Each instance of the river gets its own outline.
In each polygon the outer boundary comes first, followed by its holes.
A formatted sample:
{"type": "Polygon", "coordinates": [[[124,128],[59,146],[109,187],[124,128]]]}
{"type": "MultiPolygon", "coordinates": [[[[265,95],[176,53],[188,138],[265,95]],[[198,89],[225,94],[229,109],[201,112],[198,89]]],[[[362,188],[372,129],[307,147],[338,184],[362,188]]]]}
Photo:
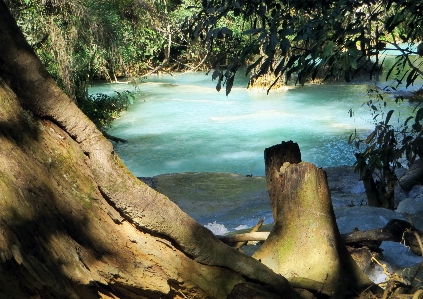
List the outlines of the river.
{"type": "MultiPolygon", "coordinates": [[[[124,84],[101,84],[91,87],[90,93],[111,93],[115,90],[135,89],[139,91],[138,99],[122,117],[113,122],[109,133],[129,142],[116,144],[115,149],[124,162],[135,175],[145,177],[168,173],[193,172],[228,172],[258,176],[264,175],[263,152],[265,148],[281,142],[291,140],[299,144],[303,160],[312,162],[321,167],[350,165],[354,163],[353,149],[348,144],[348,136],[356,130],[364,135],[374,127],[368,107],[361,104],[369,100],[367,90],[376,83],[366,82],[327,84],[308,84],[304,86],[291,85],[282,90],[272,91],[268,94],[261,90],[247,90],[247,80],[241,75],[228,97],[223,92],[217,92],[210,76],[197,71],[197,73],[151,76],[136,86],[124,84]],[[355,112],[352,118],[348,112],[351,108],[355,112]]],[[[383,87],[384,81],[377,84],[383,87]]]]}

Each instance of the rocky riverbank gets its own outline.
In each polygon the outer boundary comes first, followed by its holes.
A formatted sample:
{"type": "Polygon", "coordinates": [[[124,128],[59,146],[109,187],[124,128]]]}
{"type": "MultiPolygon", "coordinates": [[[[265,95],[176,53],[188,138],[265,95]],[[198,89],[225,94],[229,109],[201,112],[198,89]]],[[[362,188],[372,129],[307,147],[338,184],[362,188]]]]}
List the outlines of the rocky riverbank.
{"type": "MultiPolygon", "coordinates": [[[[216,234],[224,234],[236,230],[241,230],[255,225],[261,219],[265,219],[265,228],[270,229],[272,224],[272,217],[265,177],[254,177],[231,173],[177,173],[175,174],[165,174],[150,178],[140,178],[152,187],[166,195],[186,212],[200,223],[208,227],[216,234]]],[[[392,219],[411,220],[418,229],[423,230],[423,200],[421,187],[416,187],[407,194],[400,189],[396,190],[396,200],[398,207],[395,211],[367,206],[367,200],[362,183],[351,166],[325,168],[327,174],[329,187],[338,227],[341,233],[348,233],[354,229],[365,230],[384,227],[392,219]]],[[[383,261],[389,265],[390,269],[398,271],[412,266],[421,261],[421,257],[416,256],[402,244],[393,242],[383,242],[381,246],[383,253],[383,261]]],[[[382,281],[387,277],[380,267],[376,267],[369,274],[376,283],[382,281]]]]}
{"type": "MultiPolygon", "coordinates": [[[[173,174],[165,174],[149,178],[139,178],[160,192],[166,195],[186,212],[199,222],[205,224],[212,222],[224,223],[225,219],[230,222],[231,218],[246,219],[248,214],[253,218],[251,224],[261,216],[265,218],[265,224],[272,221],[268,195],[265,177],[256,177],[246,176],[234,173],[177,173],[173,174]],[[234,217],[225,217],[230,215],[234,217]]],[[[422,187],[416,187],[407,194],[398,188],[396,192],[396,200],[398,207],[396,211],[377,208],[367,206],[367,200],[362,182],[351,166],[325,168],[335,213],[341,233],[347,233],[356,227],[361,230],[371,229],[378,225],[382,227],[392,218],[406,219],[405,211],[416,226],[423,230],[423,218],[417,216],[423,213],[423,196],[422,187]],[[364,218],[367,214],[371,219],[364,218]],[[356,222],[350,218],[357,218],[356,222]]],[[[233,224],[242,225],[242,221],[233,224]]]]}

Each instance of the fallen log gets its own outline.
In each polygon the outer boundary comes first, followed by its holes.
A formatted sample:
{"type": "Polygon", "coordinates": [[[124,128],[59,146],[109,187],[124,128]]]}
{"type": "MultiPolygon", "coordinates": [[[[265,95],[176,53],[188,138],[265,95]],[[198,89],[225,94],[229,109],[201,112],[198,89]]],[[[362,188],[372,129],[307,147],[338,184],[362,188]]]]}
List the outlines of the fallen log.
{"type": "MultiPolygon", "coordinates": [[[[355,230],[346,234],[341,234],[341,237],[346,245],[357,247],[367,246],[370,248],[375,248],[379,247],[380,243],[384,241],[403,242],[405,246],[408,246],[413,253],[417,255],[422,255],[422,251],[417,236],[423,239],[423,232],[413,229],[411,224],[404,220],[393,219],[388,222],[384,228],[375,229],[363,231],[355,230]]],[[[254,241],[266,241],[270,233],[271,232],[251,232],[247,233],[244,233],[220,236],[217,237],[224,243],[232,243],[254,241]]]]}

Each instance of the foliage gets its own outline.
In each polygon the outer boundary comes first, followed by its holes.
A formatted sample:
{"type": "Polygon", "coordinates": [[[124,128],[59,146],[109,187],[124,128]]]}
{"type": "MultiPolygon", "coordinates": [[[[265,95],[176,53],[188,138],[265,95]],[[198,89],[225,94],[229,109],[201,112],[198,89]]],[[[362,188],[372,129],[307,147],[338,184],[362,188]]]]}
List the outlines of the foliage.
{"type": "MultiPolygon", "coordinates": [[[[176,68],[187,68],[194,69],[214,58],[200,43],[186,38],[186,34],[180,30],[180,22],[185,18],[190,17],[193,11],[185,8],[195,6],[197,1],[189,0],[158,1],[150,0],[115,0],[111,1],[77,0],[70,1],[58,0],[36,1],[32,0],[7,1],[7,3],[27,39],[59,85],[72,99],[84,98],[89,81],[96,77],[113,81],[122,76],[130,77],[142,75],[152,70],[156,71],[165,66],[169,69],[176,68]]],[[[218,22],[231,28],[237,36],[241,36],[241,17],[228,16],[218,22]]],[[[214,49],[226,53],[242,45],[239,38],[227,42],[222,47],[214,49]]]]}
{"type": "Polygon", "coordinates": [[[79,106],[84,113],[92,120],[101,131],[106,130],[110,126],[111,122],[120,116],[120,114],[128,109],[129,105],[133,104],[135,97],[134,93],[129,91],[125,91],[121,92],[115,91],[115,95],[111,96],[104,94],[99,93],[94,95],[90,95],[83,99],[79,102],[79,106]]]}
{"type": "Polygon", "coordinates": [[[398,34],[402,41],[414,41],[422,36],[420,25],[422,10],[421,1],[374,1],[370,0],[360,1],[351,0],[329,1],[310,1],[306,0],[296,1],[253,1],[241,0],[237,1],[205,0],[202,4],[202,8],[195,18],[186,21],[185,25],[188,31],[192,33],[192,38],[202,37],[205,43],[211,45],[219,40],[221,36],[231,36],[231,30],[221,26],[218,21],[231,13],[235,16],[241,16],[250,27],[242,33],[249,37],[249,42],[241,49],[234,53],[229,67],[225,70],[219,69],[219,62],[216,63],[213,79],[217,79],[218,90],[222,83],[227,85],[226,92],[230,92],[236,72],[242,66],[248,63],[247,74],[251,72],[250,81],[270,73],[274,75],[275,82],[281,79],[288,80],[296,73],[296,83],[303,84],[309,79],[315,79],[320,73],[325,78],[342,78],[349,82],[362,68],[371,67],[371,74],[378,69],[378,55],[385,48],[387,41],[392,40],[395,44],[398,34]],[[376,57],[376,61],[371,60],[372,55],[376,57]],[[406,31],[407,35],[402,34],[406,31]]]}
{"type": "Polygon", "coordinates": [[[84,0],[64,1],[48,1],[20,0],[16,1],[8,1],[8,5],[29,42],[43,62],[50,73],[65,92],[74,99],[85,96],[87,83],[96,77],[113,80],[120,76],[131,76],[139,74],[148,69],[150,63],[157,64],[156,58],[160,55],[166,38],[160,31],[160,20],[155,1],[137,1],[127,0],[105,1],[84,0]]]}
{"type": "MultiPolygon", "coordinates": [[[[391,120],[396,110],[392,109],[386,112],[388,104],[379,89],[372,89],[368,91],[371,95],[371,99],[365,103],[370,109],[375,128],[364,140],[356,131],[350,135],[349,143],[354,145],[356,149],[355,156],[356,158],[355,169],[360,175],[360,179],[364,181],[370,205],[381,206],[394,209],[394,188],[398,182],[397,169],[411,166],[417,157],[421,157],[423,153],[422,125],[419,123],[423,118],[423,108],[418,109],[415,117],[409,115],[405,120],[398,115],[398,123],[393,125],[391,120]]],[[[398,98],[394,102],[397,103],[402,100],[398,98]]]]}

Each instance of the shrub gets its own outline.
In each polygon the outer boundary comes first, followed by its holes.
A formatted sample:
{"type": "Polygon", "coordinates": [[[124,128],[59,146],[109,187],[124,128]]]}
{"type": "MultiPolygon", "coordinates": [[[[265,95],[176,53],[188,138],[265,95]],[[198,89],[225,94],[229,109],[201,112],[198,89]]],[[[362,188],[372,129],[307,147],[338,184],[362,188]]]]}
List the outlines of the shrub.
{"type": "Polygon", "coordinates": [[[133,93],[129,91],[125,91],[121,92],[115,91],[115,95],[111,96],[104,94],[99,93],[94,95],[88,95],[77,102],[80,108],[96,125],[101,131],[105,131],[110,126],[111,122],[119,117],[121,113],[128,109],[129,105],[133,104],[135,98],[133,93]]]}
{"type": "MultiPolygon", "coordinates": [[[[398,125],[391,125],[391,119],[395,110],[390,110],[386,112],[387,108],[387,104],[379,90],[369,90],[375,96],[365,103],[370,109],[375,128],[366,138],[362,138],[356,131],[350,135],[349,143],[355,147],[355,171],[359,173],[364,185],[368,199],[369,205],[394,209],[394,189],[398,182],[398,178],[396,170],[405,167],[409,167],[413,164],[417,157],[421,157],[423,153],[422,126],[420,122],[423,118],[423,108],[414,111],[415,116],[408,116],[404,121],[398,114],[398,125]]],[[[401,99],[396,99],[397,104],[401,99]]]]}

